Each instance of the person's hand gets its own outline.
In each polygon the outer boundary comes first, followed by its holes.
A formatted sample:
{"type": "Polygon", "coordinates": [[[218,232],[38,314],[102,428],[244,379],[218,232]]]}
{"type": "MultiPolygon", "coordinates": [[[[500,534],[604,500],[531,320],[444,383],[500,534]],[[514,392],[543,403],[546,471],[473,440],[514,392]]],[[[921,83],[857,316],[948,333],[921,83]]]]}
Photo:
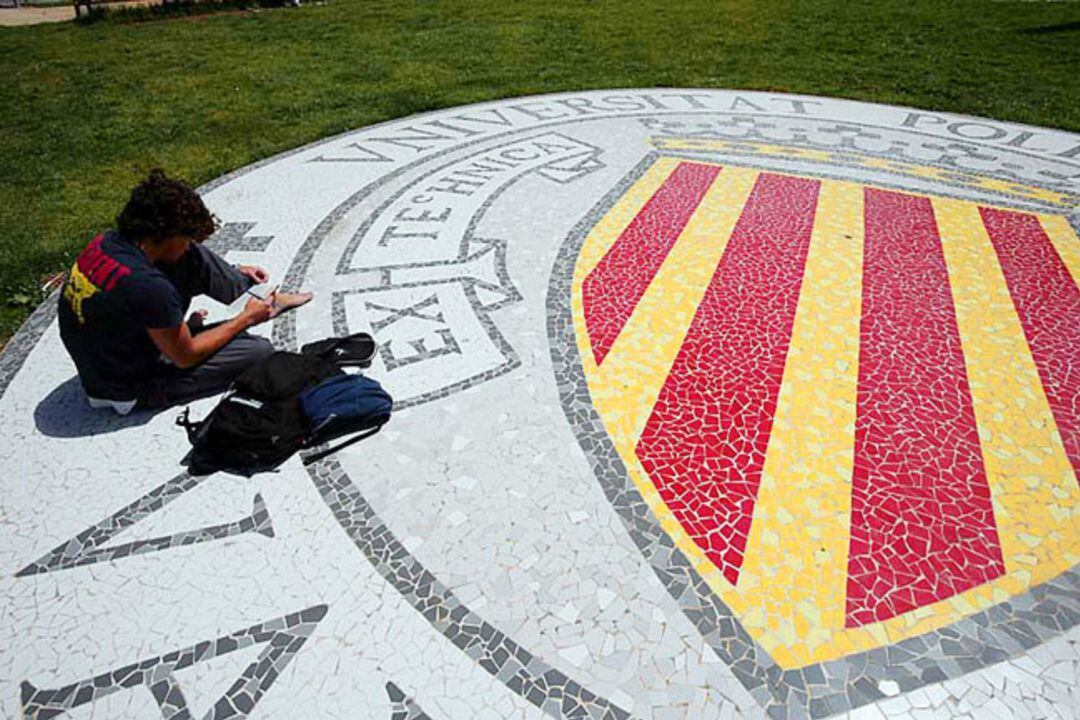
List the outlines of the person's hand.
{"type": "Polygon", "coordinates": [[[208,315],[208,310],[204,308],[193,310],[189,316],[186,323],[189,328],[193,333],[202,328],[208,315]]]}
{"type": "Polygon", "coordinates": [[[267,321],[273,317],[273,305],[272,301],[251,297],[247,302],[244,309],[240,315],[244,319],[247,326],[257,325],[267,321]]]}
{"type": "Polygon", "coordinates": [[[263,268],[256,266],[241,265],[236,267],[241,273],[253,281],[254,284],[263,284],[269,281],[269,273],[263,268]]]}

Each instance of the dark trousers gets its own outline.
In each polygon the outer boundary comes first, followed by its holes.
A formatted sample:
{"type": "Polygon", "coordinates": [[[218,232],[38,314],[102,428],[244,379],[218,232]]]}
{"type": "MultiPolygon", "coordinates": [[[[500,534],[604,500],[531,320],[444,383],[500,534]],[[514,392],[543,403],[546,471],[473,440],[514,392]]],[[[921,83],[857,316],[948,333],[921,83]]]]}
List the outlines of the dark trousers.
{"type": "MultiPolygon", "coordinates": [[[[138,407],[157,408],[184,403],[221,392],[226,389],[238,374],[256,362],[270,355],[274,351],[270,341],[243,331],[198,366],[183,369],[166,362],[162,363],[159,375],[139,400],[138,407]]],[[[186,314],[192,299],[198,295],[206,295],[225,304],[231,304],[250,287],[252,281],[209,249],[194,243],[186,254],[174,265],[158,265],[179,291],[184,301],[186,314]]],[[[202,326],[199,322],[188,325],[194,335],[209,329],[214,325],[202,326]]]]}

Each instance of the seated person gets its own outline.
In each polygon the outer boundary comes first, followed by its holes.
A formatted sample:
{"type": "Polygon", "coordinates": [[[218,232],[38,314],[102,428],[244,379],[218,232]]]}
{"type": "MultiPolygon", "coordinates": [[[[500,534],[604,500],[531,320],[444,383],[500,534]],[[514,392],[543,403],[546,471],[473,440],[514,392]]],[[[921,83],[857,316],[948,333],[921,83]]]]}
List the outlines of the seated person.
{"type": "Polygon", "coordinates": [[[230,265],[201,243],[216,231],[215,220],[192,187],[156,169],[135,188],[117,220],[117,229],[100,234],[78,256],[63,287],[59,303],[59,324],[62,341],[74,361],[84,389],[93,407],[110,407],[125,415],[134,407],[159,408],[222,392],[241,371],[274,351],[269,340],[246,333],[247,329],[310,300],[311,293],[272,293],[263,299],[252,295],[241,313],[226,321],[204,326],[205,311],[197,311],[185,324],[184,317],[193,297],[202,294],[229,305],[255,284],[265,283],[269,277],[262,268],[230,265]]]}

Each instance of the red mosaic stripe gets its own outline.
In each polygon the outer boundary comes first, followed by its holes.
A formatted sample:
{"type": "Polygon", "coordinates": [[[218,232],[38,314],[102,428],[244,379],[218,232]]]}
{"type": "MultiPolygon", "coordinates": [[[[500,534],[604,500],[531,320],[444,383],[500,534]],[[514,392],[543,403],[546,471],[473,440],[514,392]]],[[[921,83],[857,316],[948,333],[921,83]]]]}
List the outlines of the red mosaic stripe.
{"type": "Polygon", "coordinates": [[[1080,483],[1080,351],[1080,290],[1037,217],[1029,214],[998,209],[980,208],[983,221],[995,249],[1067,455],[1080,483]]]}
{"type": "Polygon", "coordinates": [[[680,163],[615,242],[598,265],[588,275],[583,286],[583,312],[597,366],[602,362],[673,246],[719,172],[721,167],[692,163],[680,163]]]}
{"type": "Polygon", "coordinates": [[[949,597],[1003,575],[1005,570],[996,528],[945,261],[930,199],[875,189],[866,189],[862,311],[847,591],[846,623],[849,628],[883,620],[949,597]]]}
{"type": "Polygon", "coordinates": [[[637,446],[637,454],[665,503],[695,542],[733,585],[738,581],[773,420],[809,246],[820,182],[762,173],[751,192],[637,446]]]}

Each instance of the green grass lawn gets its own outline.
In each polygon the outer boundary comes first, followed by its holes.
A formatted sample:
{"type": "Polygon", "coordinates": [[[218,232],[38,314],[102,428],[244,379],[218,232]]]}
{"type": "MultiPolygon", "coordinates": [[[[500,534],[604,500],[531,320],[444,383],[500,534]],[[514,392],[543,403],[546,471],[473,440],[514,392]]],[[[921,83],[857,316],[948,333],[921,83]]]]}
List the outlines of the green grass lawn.
{"type": "Polygon", "coordinates": [[[114,18],[86,25],[69,23],[0,29],[0,341],[14,331],[40,298],[37,288],[43,275],[63,270],[95,231],[110,225],[131,187],[150,167],[161,166],[197,185],[256,160],[331,134],[420,111],[509,96],[587,88],[669,86],[740,88],[826,95],[952,111],[1080,131],[1080,4],[1013,2],[817,2],[570,0],[564,2],[368,0],[334,0],[328,5],[137,22],[114,18]]]}

